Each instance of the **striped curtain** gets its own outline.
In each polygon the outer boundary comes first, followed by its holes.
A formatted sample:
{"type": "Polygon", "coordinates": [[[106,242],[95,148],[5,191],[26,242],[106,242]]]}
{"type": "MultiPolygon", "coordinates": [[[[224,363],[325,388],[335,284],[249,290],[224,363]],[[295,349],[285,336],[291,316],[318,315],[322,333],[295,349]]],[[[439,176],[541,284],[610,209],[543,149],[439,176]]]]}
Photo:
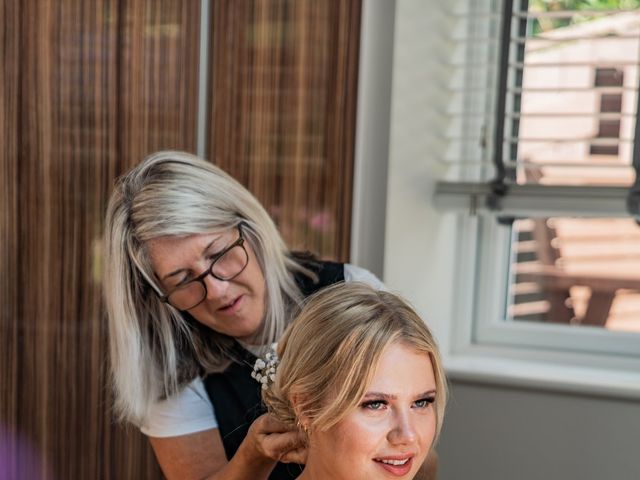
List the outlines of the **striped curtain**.
{"type": "MultiPolygon", "coordinates": [[[[134,428],[116,423],[112,413],[113,397],[108,378],[107,328],[101,301],[101,237],[106,203],[115,178],[152,152],[161,149],[196,150],[199,66],[200,0],[23,0],[0,2],[0,49],[3,66],[0,76],[0,441],[0,478],[12,478],[97,479],[162,478],[146,439],[134,428]]],[[[328,257],[347,259],[348,253],[360,1],[256,1],[210,0],[211,23],[208,87],[208,156],[243,182],[266,204],[291,246],[310,249],[328,257]]]]}
{"type": "Polygon", "coordinates": [[[325,0],[321,1],[270,0],[266,1],[222,1],[213,3],[211,81],[212,97],[208,154],[210,158],[245,184],[262,202],[276,221],[292,249],[309,249],[328,258],[348,260],[350,223],[360,14],[360,1],[325,0]]]}

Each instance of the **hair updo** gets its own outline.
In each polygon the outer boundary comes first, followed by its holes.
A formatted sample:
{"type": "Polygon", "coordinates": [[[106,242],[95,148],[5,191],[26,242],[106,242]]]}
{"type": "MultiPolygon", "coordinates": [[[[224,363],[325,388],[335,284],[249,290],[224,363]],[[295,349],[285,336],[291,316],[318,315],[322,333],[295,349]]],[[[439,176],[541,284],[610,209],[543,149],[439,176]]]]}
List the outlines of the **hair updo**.
{"type": "Polygon", "coordinates": [[[400,343],[429,356],[433,367],[436,384],[435,408],[436,414],[436,439],[441,429],[447,394],[446,382],[436,342],[426,324],[402,298],[392,293],[376,290],[365,284],[355,282],[347,284],[340,283],[327,288],[310,297],[279,343],[278,350],[280,361],[273,383],[263,391],[263,399],[270,413],[290,427],[300,426],[304,418],[304,429],[326,430],[335,425],[357,406],[373,378],[377,364],[385,348],[393,343],[400,343]]]}

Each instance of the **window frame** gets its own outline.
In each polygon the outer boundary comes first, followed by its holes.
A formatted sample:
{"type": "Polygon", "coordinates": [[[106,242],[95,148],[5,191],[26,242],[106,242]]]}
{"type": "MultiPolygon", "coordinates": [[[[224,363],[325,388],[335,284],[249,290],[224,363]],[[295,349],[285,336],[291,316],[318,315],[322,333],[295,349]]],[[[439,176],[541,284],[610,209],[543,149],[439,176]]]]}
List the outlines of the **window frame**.
{"type": "MultiPolygon", "coordinates": [[[[565,213],[589,216],[629,216],[626,202],[629,189],[604,187],[569,188],[537,186],[512,187],[506,197],[496,195],[488,184],[453,182],[438,182],[432,202],[436,207],[457,211],[456,217],[454,259],[456,296],[451,295],[453,321],[444,343],[445,364],[451,377],[464,380],[494,382],[600,395],[640,399],[640,334],[614,331],[590,327],[506,321],[511,243],[511,229],[497,221],[501,217],[543,214],[550,216],[565,213]],[[600,196],[606,200],[604,205],[598,203],[600,196]]],[[[495,130],[504,127],[498,119],[493,126],[494,144],[487,142],[486,160],[501,150],[495,130]]],[[[503,107],[511,101],[503,91],[503,107]]],[[[503,0],[502,6],[511,4],[510,0],[503,0]]],[[[638,142],[638,128],[636,124],[636,146],[638,142]]],[[[489,128],[486,137],[492,135],[489,128]]]]}
{"type": "MultiPolygon", "coordinates": [[[[505,237],[506,227],[499,225],[491,214],[479,213],[472,215],[457,212],[454,234],[456,245],[454,250],[455,264],[454,284],[458,295],[452,296],[453,304],[450,330],[441,343],[445,366],[450,378],[463,381],[484,382],[521,387],[533,387],[545,390],[632,399],[640,399],[640,356],[616,352],[621,339],[632,351],[634,342],[638,344],[638,335],[593,328],[505,321],[504,315],[498,313],[506,304],[506,275],[500,275],[508,260],[488,271],[482,271],[501,251],[495,235],[505,237]],[[503,293],[499,296],[493,293],[502,288],[503,293]],[[604,344],[613,347],[608,352],[604,344]]],[[[502,250],[502,259],[508,259],[507,251],[502,250]]],[[[635,345],[635,350],[640,351],[640,345],[635,345]]]]}
{"type": "Polygon", "coordinates": [[[481,215],[478,222],[478,263],[476,283],[478,290],[475,308],[477,318],[474,322],[474,340],[479,343],[487,343],[533,349],[542,349],[548,352],[554,351],[592,354],[588,356],[593,358],[593,363],[597,366],[597,356],[612,355],[629,358],[640,362],[640,334],[630,334],[626,332],[612,331],[601,328],[507,320],[506,311],[510,278],[509,266],[513,265],[511,256],[512,229],[508,226],[499,224],[491,216],[481,215]],[[491,285],[490,290],[482,285],[491,285]]]}

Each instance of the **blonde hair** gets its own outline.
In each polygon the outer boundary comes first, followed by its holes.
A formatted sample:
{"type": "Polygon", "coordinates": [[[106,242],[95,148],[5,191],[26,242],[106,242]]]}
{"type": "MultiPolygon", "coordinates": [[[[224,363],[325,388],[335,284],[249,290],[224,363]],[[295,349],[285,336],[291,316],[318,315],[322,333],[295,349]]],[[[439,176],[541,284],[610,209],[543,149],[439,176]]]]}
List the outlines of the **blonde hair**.
{"type": "Polygon", "coordinates": [[[104,241],[105,255],[104,290],[109,327],[112,377],[116,393],[116,409],[120,417],[140,424],[146,416],[149,406],[159,398],[176,392],[180,387],[200,374],[224,369],[229,363],[232,339],[203,326],[189,315],[178,311],[160,300],[157,293],[163,292],[155,280],[145,245],[150,239],[166,236],[181,236],[217,232],[243,224],[243,232],[254,252],[265,279],[266,289],[265,316],[261,333],[263,342],[268,343],[278,340],[285,328],[291,307],[301,302],[301,294],[292,277],[295,272],[309,273],[288,256],[288,250],[269,215],[255,197],[238,182],[216,166],[189,153],[164,150],[149,156],[120,179],[115,186],[107,208],[104,241]]]}
{"type": "Polygon", "coordinates": [[[447,396],[447,386],[440,356],[435,340],[425,323],[403,299],[392,293],[376,290],[365,284],[355,282],[346,284],[340,283],[324,289],[310,298],[296,319],[290,326],[278,346],[280,361],[274,383],[263,391],[263,398],[270,412],[290,427],[294,427],[300,418],[307,419],[309,429],[325,430],[332,427],[355,408],[366,392],[384,348],[398,342],[430,357],[436,383],[435,407],[436,417],[436,439],[442,426],[447,396]]]}

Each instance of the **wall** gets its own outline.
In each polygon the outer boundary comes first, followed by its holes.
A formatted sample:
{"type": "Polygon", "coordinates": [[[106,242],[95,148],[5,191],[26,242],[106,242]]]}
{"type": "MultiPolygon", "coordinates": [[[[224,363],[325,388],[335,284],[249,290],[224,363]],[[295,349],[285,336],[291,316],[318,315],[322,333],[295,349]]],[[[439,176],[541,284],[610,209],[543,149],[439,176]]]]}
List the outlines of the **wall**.
{"type": "Polygon", "coordinates": [[[494,386],[454,382],[452,397],[439,449],[441,464],[440,480],[472,479],[511,480],[543,479],[550,480],[583,480],[587,479],[636,480],[640,477],[640,463],[637,451],[640,440],[640,407],[635,403],[611,399],[546,393],[541,391],[501,388],[494,386]]]}

